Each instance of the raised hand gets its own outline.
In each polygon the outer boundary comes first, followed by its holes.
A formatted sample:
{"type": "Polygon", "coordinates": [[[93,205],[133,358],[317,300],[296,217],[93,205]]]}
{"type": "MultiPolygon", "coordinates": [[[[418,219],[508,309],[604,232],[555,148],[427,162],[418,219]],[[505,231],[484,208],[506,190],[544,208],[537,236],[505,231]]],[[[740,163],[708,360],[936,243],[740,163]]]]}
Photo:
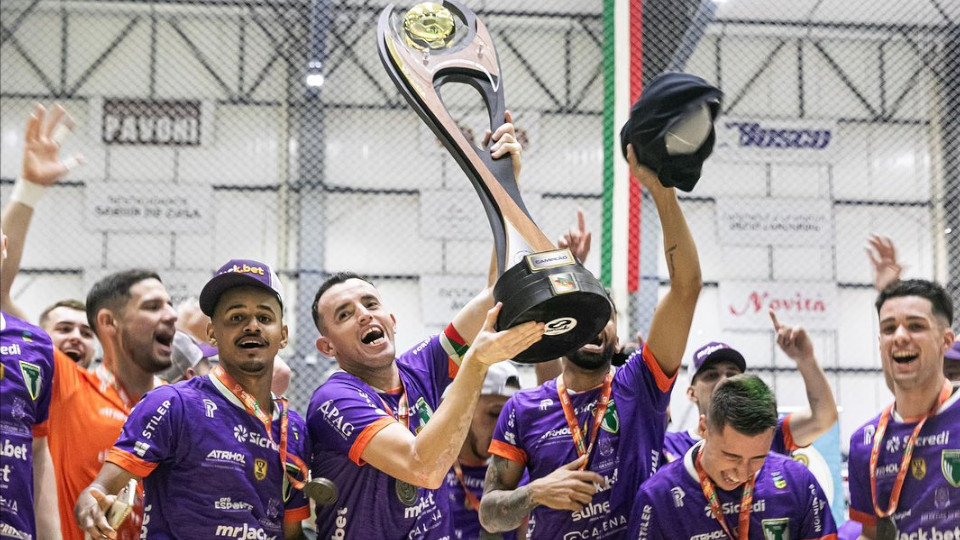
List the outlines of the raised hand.
{"type": "Polygon", "coordinates": [[[895,246],[890,238],[880,235],[872,234],[868,240],[869,247],[865,249],[874,269],[874,286],[876,290],[881,291],[891,284],[900,280],[903,267],[898,261],[895,246]]]}
{"type": "Polygon", "coordinates": [[[467,353],[472,353],[474,358],[481,363],[488,365],[513,358],[521,353],[542,339],[545,326],[543,322],[529,321],[498,333],[495,328],[497,319],[503,304],[499,302],[488,311],[484,324],[467,353]]]}
{"type": "Polygon", "coordinates": [[[812,361],[814,358],[814,351],[812,341],[805,329],[800,325],[795,326],[780,324],[774,310],[769,310],[769,314],[773,324],[774,329],[777,333],[777,344],[785,354],[796,362],[812,361]]]}
{"type": "Polygon", "coordinates": [[[645,187],[652,192],[660,192],[666,190],[672,190],[675,188],[666,188],[661,184],[657,175],[654,171],[645,166],[639,164],[634,151],[632,144],[628,144],[627,149],[627,160],[629,164],[632,175],[645,187]]]}
{"type": "Polygon", "coordinates": [[[48,117],[46,109],[38,103],[27,124],[22,165],[22,177],[29,182],[45,186],[54,184],[66,175],[73,163],[83,163],[83,156],[78,154],[64,162],[59,159],[60,146],[65,135],[72,127],[72,121],[63,107],[58,104],[54,106],[48,117]]]}
{"type": "Polygon", "coordinates": [[[558,248],[569,248],[573,254],[581,263],[585,263],[587,257],[590,251],[592,237],[592,233],[586,229],[584,213],[582,208],[578,208],[577,215],[578,221],[577,226],[571,226],[570,230],[558,240],[558,248]]]}
{"type": "Polygon", "coordinates": [[[509,153],[512,161],[514,176],[515,179],[519,179],[522,166],[522,146],[519,142],[516,137],[513,117],[511,111],[505,111],[505,123],[500,126],[492,133],[488,130],[485,133],[482,146],[486,147],[492,139],[494,143],[491,149],[491,157],[495,159],[499,158],[509,153]]]}
{"type": "Polygon", "coordinates": [[[606,487],[604,478],[595,472],[578,470],[586,462],[587,456],[581,457],[563,466],[544,477],[530,483],[533,500],[536,504],[559,510],[578,511],[582,510],[584,506],[589,504],[599,487],[606,487]]]}

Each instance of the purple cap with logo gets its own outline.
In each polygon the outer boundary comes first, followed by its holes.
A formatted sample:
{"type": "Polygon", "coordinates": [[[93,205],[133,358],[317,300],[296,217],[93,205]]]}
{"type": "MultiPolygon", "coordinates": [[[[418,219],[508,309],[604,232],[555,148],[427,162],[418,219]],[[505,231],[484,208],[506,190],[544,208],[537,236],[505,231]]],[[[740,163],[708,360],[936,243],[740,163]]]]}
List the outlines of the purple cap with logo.
{"type": "Polygon", "coordinates": [[[218,270],[202,289],[199,299],[201,311],[208,316],[212,317],[219,298],[228,289],[241,286],[251,286],[263,288],[275,294],[282,307],[283,306],[282,287],[276,274],[269,266],[259,261],[235,259],[229,261],[218,270]]]}
{"type": "Polygon", "coordinates": [[[953,341],[953,343],[951,348],[946,351],[945,356],[945,360],[949,360],[953,361],[960,362],[960,340],[953,341]]]}
{"type": "Polygon", "coordinates": [[[691,358],[691,362],[688,368],[691,384],[698,373],[705,368],[722,361],[729,361],[738,367],[743,373],[746,369],[746,364],[745,359],[740,352],[721,342],[711,342],[696,350],[691,358]]]}

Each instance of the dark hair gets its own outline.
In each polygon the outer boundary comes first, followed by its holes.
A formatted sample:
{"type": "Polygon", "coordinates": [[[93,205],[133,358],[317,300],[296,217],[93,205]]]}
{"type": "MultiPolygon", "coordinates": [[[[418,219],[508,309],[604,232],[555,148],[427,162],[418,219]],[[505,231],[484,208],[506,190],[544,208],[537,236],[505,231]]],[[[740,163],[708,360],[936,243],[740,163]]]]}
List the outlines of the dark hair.
{"type": "Polygon", "coordinates": [[[900,297],[915,296],[927,299],[931,302],[933,314],[945,319],[950,327],[953,323],[953,305],[952,300],[943,287],[935,282],[922,279],[912,279],[894,282],[880,292],[875,303],[878,315],[882,306],[888,299],[900,297]]]}
{"type": "Polygon", "coordinates": [[[737,432],[750,436],[756,435],[776,427],[778,422],[776,399],[769,387],[758,376],[751,374],[740,374],[721,381],[715,388],[707,415],[707,422],[714,428],[721,431],[728,424],[737,432]]]}
{"type": "Polygon", "coordinates": [[[130,290],[135,284],[148,279],[155,279],[162,282],[158,274],[154,271],[142,269],[131,269],[110,274],[96,282],[88,293],[86,301],[86,311],[88,324],[100,338],[96,321],[97,313],[104,308],[118,314],[122,313],[123,307],[130,298],[130,290]]]}
{"type": "Polygon", "coordinates": [[[320,299],[324,293],[332,287],[338,284],[343,283],[351,279],[359,279],[373,285],[371,281],[353,272],[337,272],[325,280],[321,285],[315,295],[311,309],[313,321],[317,329],[322,333],[320,326],[320,315],[318,305],[320,299]]]}
{"type": "Polygon", "coordinates": [[[42,328],[46,324],[50,313],[57,308],[64,307],[78,311],[85,312],[86,308],[84,302],[74,299],[64,299],[66,300],[61,300],[51,305],[42,311],[39,317],[39,324],[42,328]]]}

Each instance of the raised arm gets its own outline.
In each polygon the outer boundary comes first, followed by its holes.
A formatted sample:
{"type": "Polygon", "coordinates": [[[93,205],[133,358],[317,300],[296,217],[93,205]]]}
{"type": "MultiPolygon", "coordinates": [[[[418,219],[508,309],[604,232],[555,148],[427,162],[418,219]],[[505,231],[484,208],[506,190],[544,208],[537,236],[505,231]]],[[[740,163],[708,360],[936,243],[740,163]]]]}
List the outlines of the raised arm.
{"type": "Polygon", "coordinates": [[[889,285],[900,280],[903,268],[897,259],[896,248],[891,239],[881,235],[871,234],[868,240],[869,246],[866,250],[874,270],[874,286],[877,291],[882,291],[889,285]]]}
{"type": "Polygon", "coordinates": [[[565,465],[546,476],[521,487],[517,487],[522,477],[524,466],[520,463],[494,455],[487,470],[484,491],[478,516],[483,528],[491,532],[501,532],[516,529],[535,507],[542,505],[554,509],[576,512],[582,510],[584,506],[590,503],[599,486],[604,484],[604,478],[595,472],[578,470],[587,457],[583,456],[565,465]]]}
{"type": "Polygon", "coordinates": [[[59,158],[60,145],[65,134],[69,132],[70,121],[63,106],[55,105],[48,118],[46,109],[38,103],[27,123],[25,134],[21,177],[17,179],[13,191],[0,219],[0,227],[8,237],[7,257],[0,266],[0,309],[22,319],[26,318],[24,313],[13,301],[11,295],[12,285],[19,270],[28,230],[33,217],[34,207],[42,196],[46,187],[60,181],[67,173],[72,163],[82,163],[82,156],[77,155],[62,163],[59,158]]]}
{"type": "Polygon", "coordinates": [[[789,422],[790,432],[796,445],[803,447],[810,445],[821,435],[827,431],[838,419],[837,407],[827,379],[815,356],[812,341],[803,327],[780,324],[773,310],[769,311],[770,316],[777,335],[777,343],[783,352],[795,362],[804,382],[808,401],[808,408],[791,414],[789,422]]]}
{"type": "Polygon", "coordinates": [[[460,451],[474,414],[483,382],[489,365],[512,358],[541,339],[545,325],[531,321],[500,332],[493,330],[501,305],[498,304],[488,311],[483,327],[465,356],[457,375],[451,384],[447,396],[421,432],[415,436],[397,422],[378,431],[366,446],[361,455],[362,460],[393,477],[415,485],[431,489],[438,489],[460,451]]]}
{"type": "Polygon", "coordinates": [[[646,344],[667,376],[673,376],[680,366],[702,283],[700,264],[695,243],[677,199],[675,189],[663,187],[656,175],[648,168],[638,165],[632,145],[628,145],[627,157],[632,173],[650,193],[656,206],[661,224],[665,254],[670,280],[670,288],[655,310],[646,344]]]}

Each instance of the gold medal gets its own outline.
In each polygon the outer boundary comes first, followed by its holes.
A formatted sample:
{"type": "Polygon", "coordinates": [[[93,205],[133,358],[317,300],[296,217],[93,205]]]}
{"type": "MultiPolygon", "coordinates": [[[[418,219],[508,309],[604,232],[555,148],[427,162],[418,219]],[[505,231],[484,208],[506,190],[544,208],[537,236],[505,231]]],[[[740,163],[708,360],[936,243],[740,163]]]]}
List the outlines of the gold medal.
{"type": "Polygon", "coordinates": [[[892,516],[888,516],[877,520],[876,536],[877,540],[896,540],[898,536],[898,530],[892,516]]]}
{"type": "Polygon", "coordinates": [[[418,488],[410,484],[397,479],[395,482],[395,491],[399,501],[405,506],[409,507],[414,505],[418,498],[418,488]]]}

